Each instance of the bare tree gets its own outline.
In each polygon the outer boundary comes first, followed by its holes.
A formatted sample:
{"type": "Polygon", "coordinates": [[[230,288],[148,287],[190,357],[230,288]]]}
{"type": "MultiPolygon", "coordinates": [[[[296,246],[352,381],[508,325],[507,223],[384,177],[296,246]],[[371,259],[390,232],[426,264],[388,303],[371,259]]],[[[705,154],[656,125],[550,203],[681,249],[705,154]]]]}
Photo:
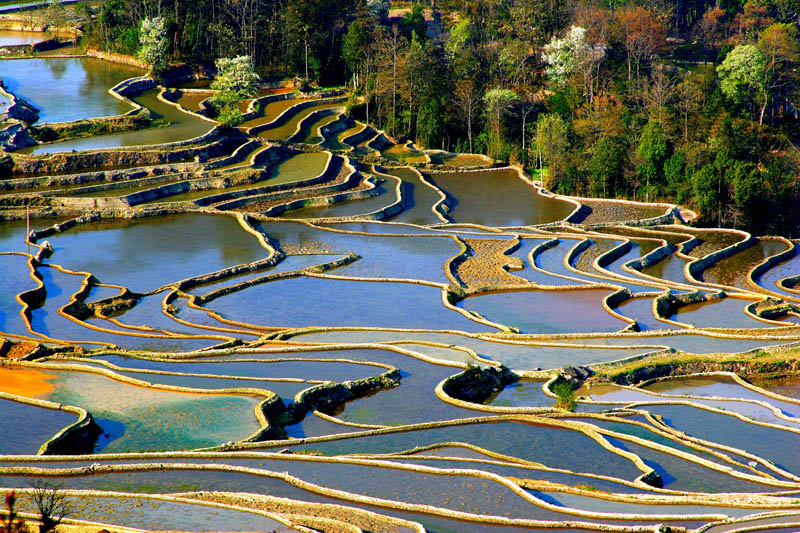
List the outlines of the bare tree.
{"type": "Polygon", "coordinates": [[[654,12],[644,7],[631,5],[617,11],[617,17],[627,57],[628,83],[631,84],[633,71],[635,70],[637,85],[639,81],[641,65],[650,61],[653,55],[662,47],[665,40],[665,30],[664,26],[654,12]]]}
{"type": "Polygon", "coordinates": [[[41,524],[39,529],[40,533],[46,533],[55,529],[62,521],[69,511],[69,505],[60,487],[47,482],[37,480],[32,484],[33,490],[31,497],[40,515],[41,524]]]}
{"type": "Polygon", "coordinates": [[[457,83],[454,92],[454,101],[456,105],[463,114],[463,119],[466,122],[470,153],[473,153],[473,144],[472,127],[475,116],[478,114],[482,98],[481,92],[478,88],[473,80],[467,79],[457,83]]]}
{"type": "Polygon", "coordinates": [[[673,80],[667,75],[659,69],[652,72],[650,85],[645,95],[646,100],[658,121],[663,125],[664,123],[664,114],[667,107],[675,96],[675,86],[673,80]]]}
{"type": "Polygon", "coordinates": [[[688,125],[689,115],[695,113],[701,104],[702,94],[698,87],[692,83],[688,74],[685,78],[677,87],[677,96],[675,106],[678,111],[683,115],[683,136],[684,144],[688,139],[688,125]]]}

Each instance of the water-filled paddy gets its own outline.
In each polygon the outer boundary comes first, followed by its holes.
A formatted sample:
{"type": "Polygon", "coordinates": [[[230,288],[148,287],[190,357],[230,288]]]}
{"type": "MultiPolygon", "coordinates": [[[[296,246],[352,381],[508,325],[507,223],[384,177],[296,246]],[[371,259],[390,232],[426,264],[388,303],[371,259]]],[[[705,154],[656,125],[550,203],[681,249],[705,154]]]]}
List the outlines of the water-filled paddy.
{"type": "Polygon", "coordinates": [[[184,215],[140,219],[133,221],[102,222],[82,225],[48,238],[56,249],[50,261],[74,270],[90,272],[103,282],[123,285],[134,291],[146,291],[196,275],[212,272],[223,268],[266,258],[268,253],[255,236],[245,231],[234,217],[206,215],[184,215]]]}
{"type": "Polygon", "coordinates": [[[663,417],[666,424],[682,431],[694,437],[741,449],[771,461],[779,467],[796,474],[800,469],[800,462],[794,446],[798,434],[785,430],[764,427],[742,421],[732,416],[726,416],[723,423],[719,423],[719,417],[705,410],[681,405],[659,405],[648,407],[648,410],[663,417]]]}
{"type": "Polygon", "coordinates": [[[62,122],[88,118],[115,115],[130,111],[132,107],[107,93],[108,89],[129,78],[143,75],[141,70],[130,66],[102,61],[94,58],[84,57],[80,58],[48,58],[2,61],[2,75],[4,83],[9,91],[23,98],[40,110],[39,123],[62,122]]]}
{"type": "MultiPolygon", "coordinates": [[[[24,454],[31,455],[35,454],[43,444],[69,425],[77,421],[78,415],[58,410],[39,407],[5,399],[0,399],[0,424],[4,429],[3,438],[0,442],[0,454],[24,454]],[[24,419],[24,424],[18,423],[24,419]]],[[[4,372],[0,372],[0,376],[7,377],[4,372]]]]}
{"type": "MultiPolygon", "coordinates": [[[[482,357],[499,362],[511,368],[525,370],[531,370],[537,368],[556,368],[569,364],[583,365],[631,357],[649,350],[644,348],[602,348],[596,349],[561,346],[539,346],[522,343],[514,343],[492,342],[465,336],[441,333],[375,332],[342,331],[328,331],[297,336],[292,339],[301,342],[387,342],[408,340],[412,338],[449,345],[460,346],[474,350],[482,357]]],[[[436,357],[441,357],[441,351],[433,352],[423,345],[416,345],[411,349],[436,357]]],[[[454,360],[461,362],[468,362],[464,355],[459,354],[454,360]]],[[[603,339],[592,339],[593,343],[603,345],[603,339]]],[[[651,344],[660,344],[654,340],[651,344]]]]}
{"type": "Polygon", "coordinates": [[[392,221],[421,225],[441,223],[441,219],[434,213],[433,208],[440,200],[441,194],[427,183],[424,183],[418,172],[409,168],[393,168],[386,170],[386,173],[399,178],[406,184],[406,208],[398,215],[392,218],[392,221]]]}
{"type": "Polygon", "coordinates": [[[654,298],[636,298],[627,300],[620,305],[615,311],[629,318],[635,319],[641,330],[661,330],[676,329],[676,326],[657,319],[654,313],[653,306],[654,298]]]}
{"type": "Polygon", "coordinates": [[[787,246],[783,242],[764,240],[758,240],[756,244],[728,258],[723,259],[703,272],[702,280],[706,282],[746,289],[750,287],[747,281],[750,271],[767,258],[786,250],[787,246]]]}
{"type": "Polygon", "coordinates": [[[396,191],[395,182],[388,182],[384,184],[378,184],[367,189],[372,196],[318,206],[306,207],[287,211],[282,215],[286,218],[313,219],[326,219],[348,217],[382,211],[399,200],[396,191]]]}
{"type": "Polygon", "coordinates": [[[176,106],[158,99],[158,94],[162,89],[152,89],[132,98],[138,104],[151,110],[154,118],[160,119],[166,123],[163,127],[155,127],[127,132],[81,138],[60,142],[43,144],[22,150],[22,153],[37,154],[106,149],[131,146],[152,145],[190,140],[203,135],[212,129],[213,124],[197,117],[183,112],[176,106]]]}
{"type": "Polygon", "coordinates": [[[448,202],[450,209],[448,216],[455,222],[467,222],[492,226],[520,226],[545,223],[564,219],[576,208],[573,204],[540,195],[534,187],[520,179],[514,169],[494,171],[441,174],[430,174],[430,181],[449,195],[448,202]]]}
{"type": "MultiPolygon", "coordinates": [[[[316,111],[321,111],[339,108],[343,104],[339,103],[326,103],[320,102],[319,104],[300,110],[292,115],[284,115],[281,120],[282,124],[277,124],[271,128],[259,133],[258,136],[263,138],[275,140],[288,140],[297,130],[301,121],[316,111]]],[[[289,114],[293,111],[287,111],[289,114]]]]}
{"type": "Polygon", "coordinates": [[[266,184],[272,185],[290,183],[296,181],[313,178],[322,174],[328,161],[330,156],[327,152],[317,152],[315,153],[305,153],[295,155],[279,163],[270,169],[270,178],[266,184]]]}
{"type": "Polygon", "coordinates": [[[560,292],[550,291],[526,291],[493,293],[469,298],[459,304],[465,309],[479,313],[487,319],[519,329],[521,333],[533,333],[606,332],[617,331],[626,327],[627,323],[614,317],[602,308],[601,301],[609,294],[606,290],[593,289],[560,292]]]}
{"type": "Polygon", "coordinates": [[[722,298],[724,299],[692,304],[678,308],[675,314],[669,318],[678,322],[694,325],[696,327],[741,328],[760,328],[769,327],[769,324],[757,320],[745,314],[743,309],[751,302],[734,298],[722,298]]]}
{"type": "Polygon", "coordinates": [[[47,32],[17,31],[0,30],[0,46],[7,46],[30,45],[53,38],[51,34],[47,32]]]}
{"type": "Polygon", "coordinates": [[[260,429],[253,410],[262,399],[248,396],[203,395],[163,391],[132,386],[98,375],[74,372],[52,371],[56,378],[54,391],[47,395],[48,400],[82,407],[93,413],[104,434],[99,440],[97,450],[107,452],[198,448],[246,438],[260,429]]]}
{"type": "Polygon", "coordinates": [[[266,283],[215,300],[209,304],[210,308],[229,320],[270,327],[332,326],[390,327],[408,329],[444,329],[470,331],[485,331],[491,329],[443,307],[440,288],[406,283],[388,282],[368,282],[319,279],[302,276],[297,278],[266,283]],[[297,302],[306,302],[307,305],[293,305],[297,302]]]}
{"type": "Polygon", "coordinates": [[[306,252],[314,251],[340,255],[355,253],[360,256],[360,260],[331,272],[337,275],[349,277],[384,278],[426,280],[446,284],[450,282],[444,273],[447,260],[459,253],[460,247],[450,236],[423,237],[379,236],[371,236],[330,231],[295,223],[268,222],[259,224],[258,228],[277,242],[281,249],[288,252],[299,250],[306,252]]]}
{"type": "Polygon", "coordinates": [[[7,333],[20,334],[27,334],[21,315],[24,306],[16,300],[17,293],[36,288],[36,282],[31,276],[31,272],[27,261],[27,257],[19,255],[0,255],[0,268],[4,274],[0,278],[0,331],[7,333]]]}
{"type": "Polygon", "coordinates": [[[320,129],[334,122],[339,119],[338,113],[332,110],[329,115],[323,116],[314,122],[306,121],[306,123],[298,134],[298,138],[302,138],[302,142],[310,144],[320,144],[324,139],[320,131],[320,129]]]}
{"type": "Polygon", "coordinates": [[[70,515],[74,518],[149,530],[158,529],[178,530],[187,529],[194,531],[277,531],[284,527],[282,523],[258,514],[202,505],[149,499],[142,500],[133,498],[102,498],[81,496],[75,503],[76,507],[70,515]]]}

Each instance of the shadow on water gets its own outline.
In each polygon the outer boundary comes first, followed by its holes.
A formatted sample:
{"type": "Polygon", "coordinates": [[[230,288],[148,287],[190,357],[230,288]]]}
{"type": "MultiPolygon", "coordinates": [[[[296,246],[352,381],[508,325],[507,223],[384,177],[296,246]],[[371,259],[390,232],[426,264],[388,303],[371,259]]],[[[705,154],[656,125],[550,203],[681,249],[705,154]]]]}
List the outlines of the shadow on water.
{"type": "Polygon", "coordinates": [[[102,451],[109,446],[109,444],[123,436],[126,432],[126,428],[125,424],[121,422],[103,418],[95,418],[95,422],[99,425],[103,432],[97,439],[94,450],[96,453],[102,451]]]}

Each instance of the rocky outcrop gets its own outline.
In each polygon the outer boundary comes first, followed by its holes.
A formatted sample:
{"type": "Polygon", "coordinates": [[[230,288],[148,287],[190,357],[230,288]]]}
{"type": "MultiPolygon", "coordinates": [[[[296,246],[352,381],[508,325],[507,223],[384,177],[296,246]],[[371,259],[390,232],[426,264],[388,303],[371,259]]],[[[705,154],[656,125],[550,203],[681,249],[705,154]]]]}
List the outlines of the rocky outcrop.
{"type": "Polygon", "coordinates": [[[690,293],[675,293],[668,291],[655,299],[655,309],[658,317],[663,318],[668,318],[676,313],[677,309],[688,305],[716,300],[727,297],[726,293],[722,291],[712,294],[697,291],[690,293]]]}
{"type": "MultiPolygon", "coordinates": [[[[32,136],[29,130],[24,123],[19,122],[9,125],[0,131],[0,150],[9,152],[36,145],[37,141],[32,136]]],[[[0,170],[0,175],[2,175],[2,170],[0,170]]],[[[10,162],[13,164],[13,160],[10,162]]]]}
{"type": "Polygon", "coordinates": [[[326,414],[331,414],[340,406],[346,402],[377,390],[389,388],[399,385],[401,377],[400,371],[395,369],[382,375],[340,383],[322,385],[308,389],[301,394],[298,403],[303,405],[308,410],[317,410],[326,414]]]}
{"type": "Polygon", "coordinates": [[[752,306],[752,310],[756,316],[766,319],[776,319],[789,313],[797,313],[798,311],[797,306],[780,299],[770,297],[758,302],[752,306]]]}
{"type": "Polygon", "coordinates": [[[19,120],[29,124],[35,122],[39,119],[39,114],[37,109],[26,101],[7,91],[3,82],[2,78],[0,78],[0,94],[4,96],[8,101],[7,107],[2,111],[0,111],[0,122],[10,120],[19,120]]]}
{"type": "Polygon", "coordinates": [[[646,474],[640,477],[640,481],[646,484],[656,488],[663,488],[663,479],[659,473],[654,470],[652,470],[646,474]]]}
{"type": "Polygon", "coordinates": [[[24,100],[15,96],[14,101],[11,105],[10,104],[4,113],[0,113],[0,120],[18,120],[30,124],[36,122],[39,118],[39,113],[36,108],[24,100]]]}
{"type": "Polygon", "coordinates": [[[498,368],[491,367],[483,369],[476,366],[470,366],[464,371],[445,380],[443,387],[444,392],[454,398],[472,403],[481,404],[493,395],[503,389],[507,385],[517,381],[521,378],[502,365],[498,368]]]}
{"type": "Polygon", "coordinates": [[[52,355],[54,350],[40,343],[31,341],[19,341],[15,342],[0,336],[0,358],[24,360],[31,361],[52,355]]]}
{"type": "Polygon", "coordinates": [[[278,396],[265,400],[261,405],[261,411],[268,422],[268,426],[249,440],[253,441],[277,440],[288,438],[284,426],[296,424],[303,420],[307,413],[315,410],[330,415],[338,408],[348,401],[361,397],[378,390],[392,388],[400,384],[401,374],[398,369],[392,369],[382,374],[357,380],[325,384],[309,388],[299,394],[296,401],[287,406],[278,396]]]}
{"type": "Polygon", "coordinates": [[[138,297],[126,288],[123,293],[117,296],[86,304],[84,305],[90,312],[89,316],[115,317],[122,314],[130,309],[134,308],[138,302],[138,297]]]}

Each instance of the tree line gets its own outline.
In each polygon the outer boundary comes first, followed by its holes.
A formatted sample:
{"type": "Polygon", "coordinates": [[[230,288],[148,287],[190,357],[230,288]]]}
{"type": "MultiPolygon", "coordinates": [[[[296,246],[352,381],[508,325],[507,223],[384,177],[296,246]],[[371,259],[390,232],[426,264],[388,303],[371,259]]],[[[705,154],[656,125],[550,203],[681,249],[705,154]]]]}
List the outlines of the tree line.
{"type": "Polygon", "coordinates": [[[247,55],[264,78],[296,77],[323,85],[346,85],[351,92],[350,112],[400,140],[411,139],[424,147],[478,153],[523,164],[556,193],[671,201],[694,207],[706,224],[741,227],[758,233],[777,232],[798,237],[800,216],[794,207],[800,202],[798,101],[800,69],[799,0],[562,0],[442,0],[395,3],[379,0],[104,0],[85,35],[95,46],[126,53],[140,53],[142,32],[153,31],[145,20],[161,19],[170,60],[209,62],[224,57],[247,55]]]}

